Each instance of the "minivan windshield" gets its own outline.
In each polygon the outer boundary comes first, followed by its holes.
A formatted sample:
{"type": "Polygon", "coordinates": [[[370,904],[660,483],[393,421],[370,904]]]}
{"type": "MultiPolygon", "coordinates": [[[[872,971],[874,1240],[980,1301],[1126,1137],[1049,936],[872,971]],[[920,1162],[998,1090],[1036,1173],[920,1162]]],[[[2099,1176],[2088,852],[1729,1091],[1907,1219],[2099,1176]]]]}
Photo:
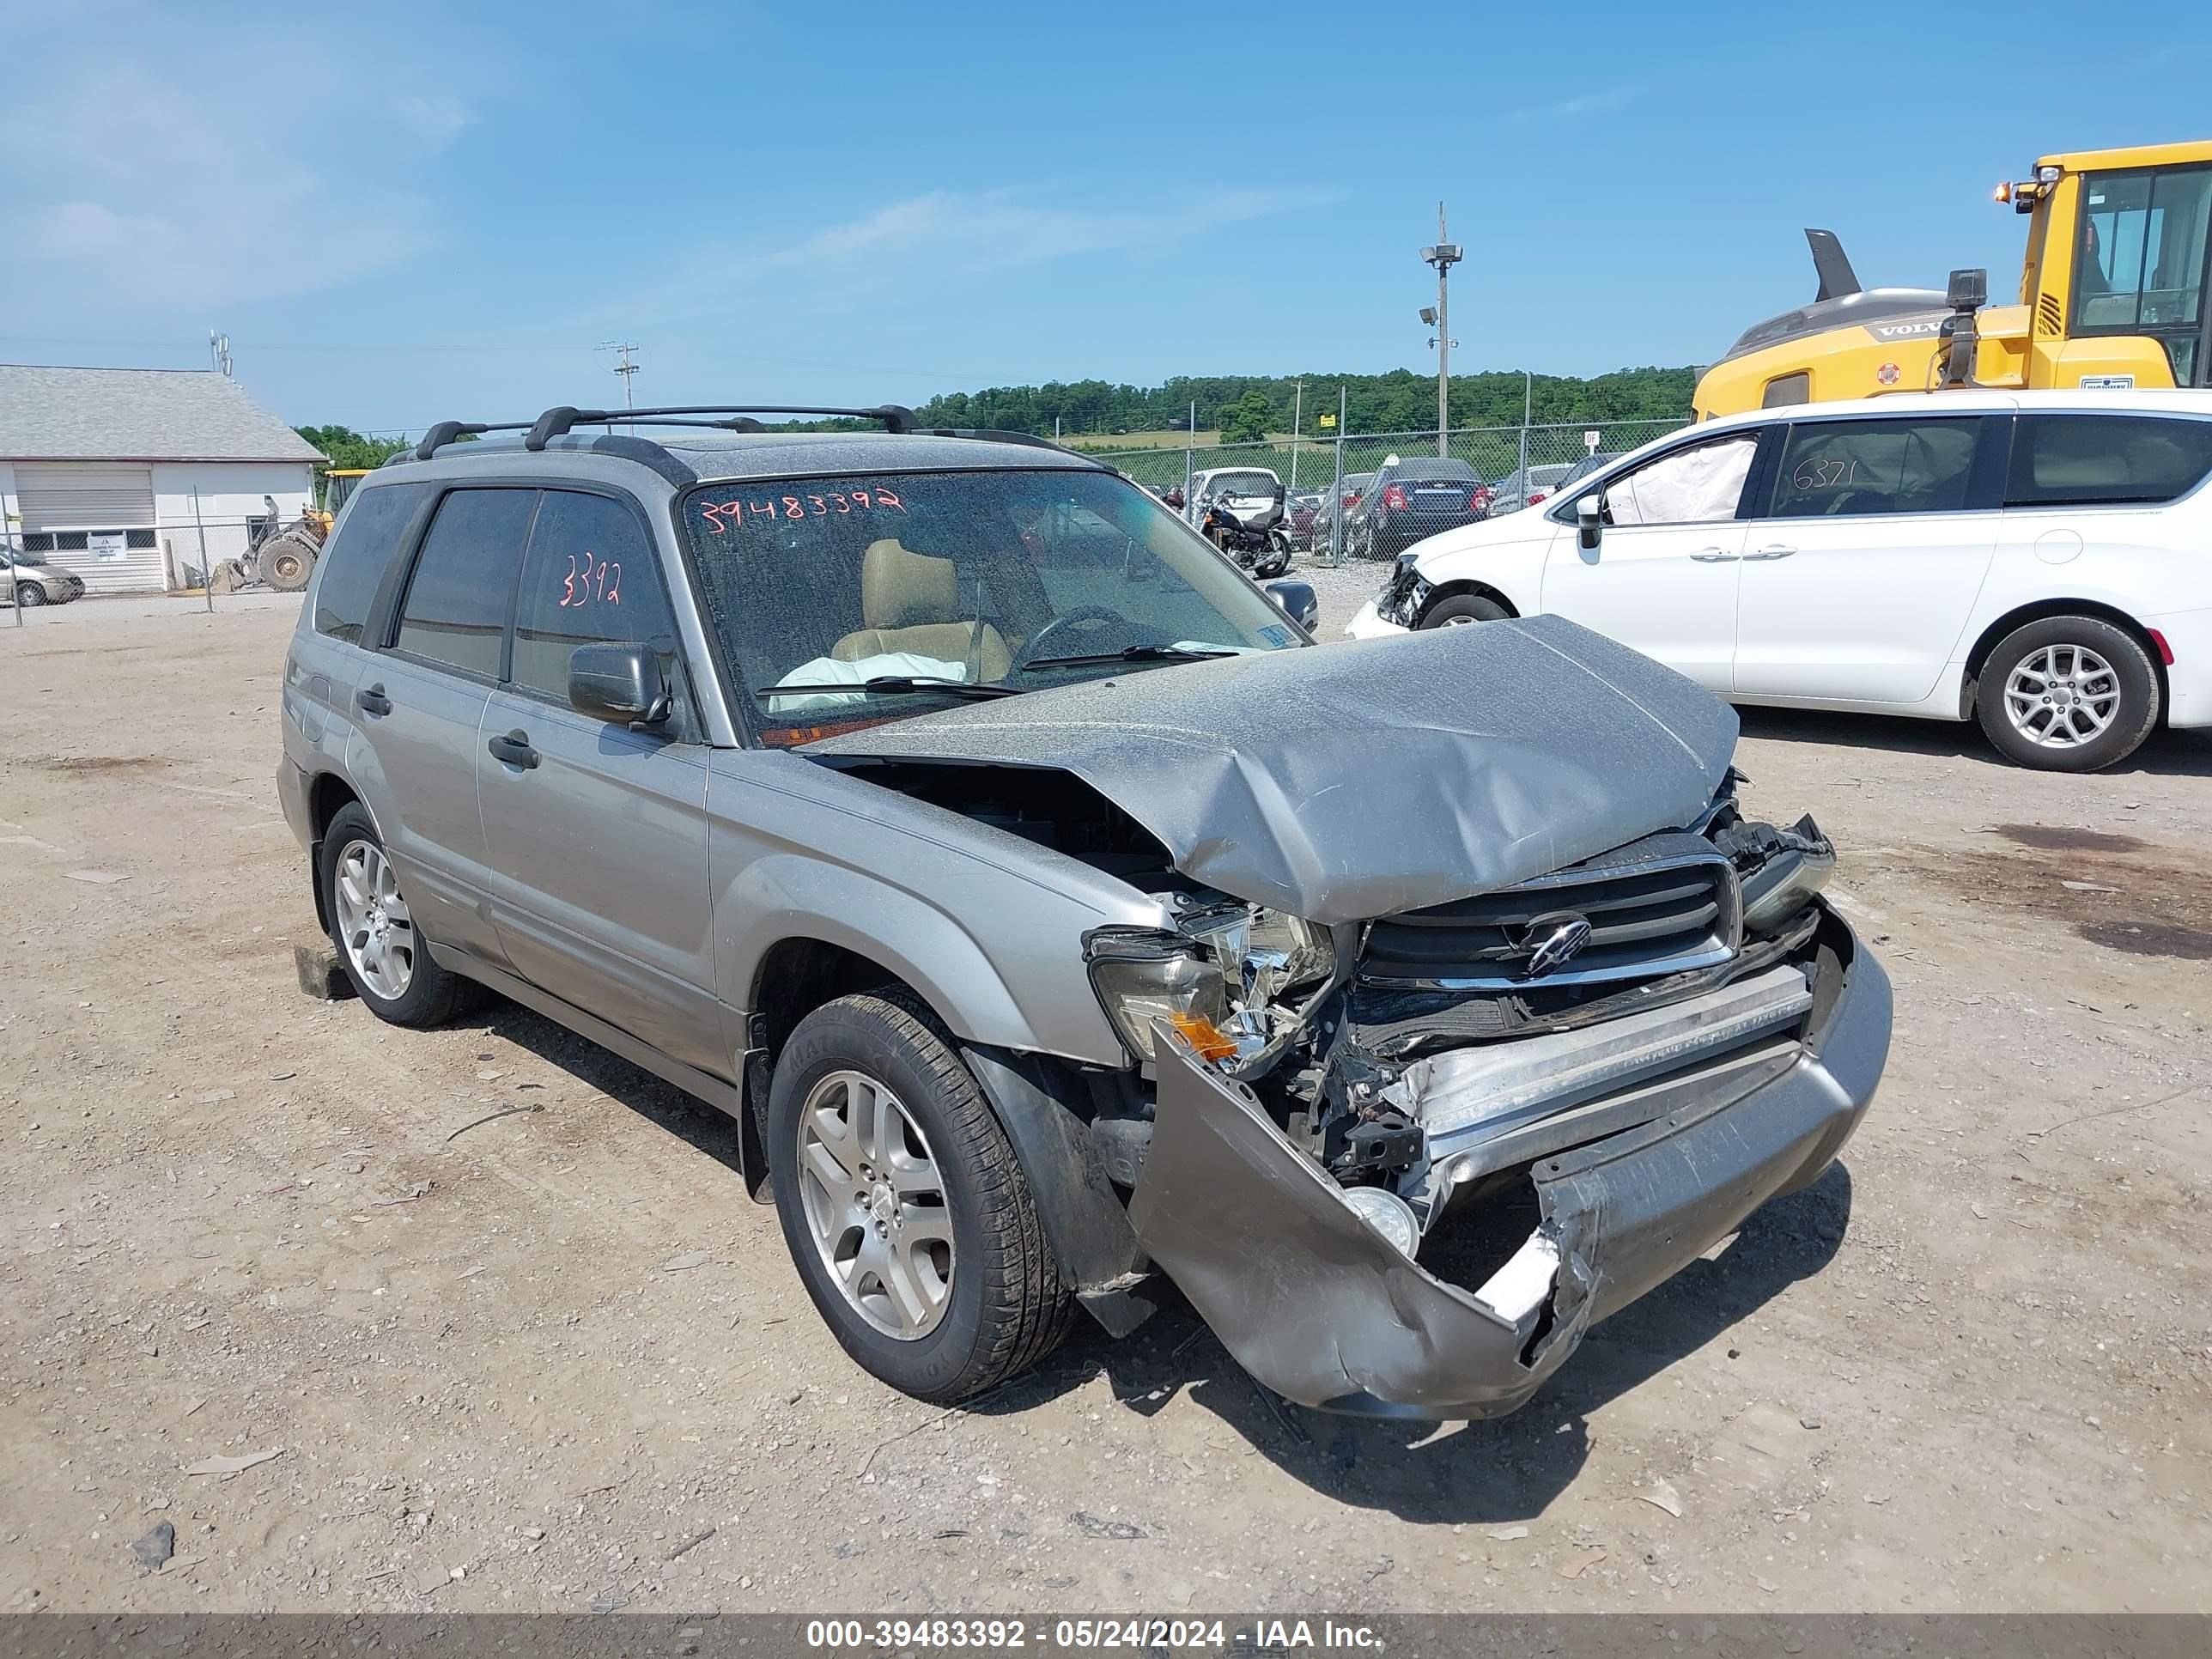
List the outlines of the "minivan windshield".
{"type": "Polygon", "coordinates": [[[892,719],[983,696],[1010,695],[1114,672],[1149,672],[1203,657],[1288,648],[1304,642],[1279,610],[1176,515],[1133,484],[1105,471],[1044,469],[890,473],[701,484],[683,500],[682,520],[724,655],[771,741],[803,741],[809,729],[892,719]]]}

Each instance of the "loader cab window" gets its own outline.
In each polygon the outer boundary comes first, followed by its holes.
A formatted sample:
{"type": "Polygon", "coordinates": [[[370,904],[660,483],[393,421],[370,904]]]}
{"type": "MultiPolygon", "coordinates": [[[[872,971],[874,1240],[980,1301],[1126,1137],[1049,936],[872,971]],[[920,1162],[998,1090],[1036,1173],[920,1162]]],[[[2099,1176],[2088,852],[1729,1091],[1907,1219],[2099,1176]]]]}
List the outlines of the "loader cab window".
{"type": "Polygon", "coordinates": [[[2212,257],[2212,167],[2091,173],[2081,180],[2081,212],[2074,287],[2074,332],[2080,335],[2145,334],[2161,340],[2172,360],[2177,385],[2204,384],[2203,337],[2208,257],[2212,257]]]}

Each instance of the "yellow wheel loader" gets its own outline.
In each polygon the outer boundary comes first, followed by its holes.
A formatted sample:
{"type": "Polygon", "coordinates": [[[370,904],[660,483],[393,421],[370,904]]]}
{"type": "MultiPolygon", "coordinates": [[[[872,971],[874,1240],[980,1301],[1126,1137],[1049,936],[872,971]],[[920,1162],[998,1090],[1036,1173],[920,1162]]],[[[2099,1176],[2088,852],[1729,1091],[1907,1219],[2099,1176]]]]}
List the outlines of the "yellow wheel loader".
{"type": "Polygon", "coordinates": [[[2208,267],[2212,267],[2212,141],[2056,155],[2039,159],[2026,179],[1998,185],[1996,197],[2030,219],[2017,304],[1986,307],[1986,272],[1954,270],[1948,290],[1863,287],[1832,232],[1808,229],[1820,288],[1814,302],[1755,325],[1701,378],[1692,401],[1698,420],[1750,409],[1958,386],[2153,388],[2212,386],[2212,307],[2208,307],[2208,267]]]}

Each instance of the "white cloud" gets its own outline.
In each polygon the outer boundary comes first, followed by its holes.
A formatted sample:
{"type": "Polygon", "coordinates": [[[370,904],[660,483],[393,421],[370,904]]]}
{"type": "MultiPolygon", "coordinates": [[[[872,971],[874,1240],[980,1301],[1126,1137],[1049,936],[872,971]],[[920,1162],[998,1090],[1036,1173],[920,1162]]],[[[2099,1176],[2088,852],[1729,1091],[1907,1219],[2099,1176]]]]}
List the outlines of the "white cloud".
{"type": "Polygon", "coordinates": [[[1035,191],[999,190],[969,192],[935,191],[885,205],[851,220],[823,227],[793,241],[767,245],[731,236],[690,248],[647,294],[627,296],[619,314],[633,316],[700,309],[773,289],[775,297],[818,312],[847,307],[887,289],[932,277],[967,277],[1086,255],[1133,252],[1182,243],[1205,232],[1265,218],[1317,200],[1312,194],[1248,190],[1191,198],[1159,211],[1077,208],[1039,202],[1035,191]]]}
{"type": "Polygon", "coordinates": [[[119,308],[201,316],[226,305],[323,290],[414,257],[433,243],[431,206],[419,193],[380,182],[361,156],[432,151],[450,143],[471,118],[458,97],[426,87],[398,99],[368,95],[349,79],[349,54],[330,42],[272,38],[256,46],[264,70],[245,69],[222,40],[195,40],[166,9],[124,5],[48,14],[18,39],[21,57],[0,116],[0,198],[12,203],[18,238],[0,283],[0,299],[15,316],[106,320],[119,308]],[[312,76],[286,66],[313,64],[312,76]]]}

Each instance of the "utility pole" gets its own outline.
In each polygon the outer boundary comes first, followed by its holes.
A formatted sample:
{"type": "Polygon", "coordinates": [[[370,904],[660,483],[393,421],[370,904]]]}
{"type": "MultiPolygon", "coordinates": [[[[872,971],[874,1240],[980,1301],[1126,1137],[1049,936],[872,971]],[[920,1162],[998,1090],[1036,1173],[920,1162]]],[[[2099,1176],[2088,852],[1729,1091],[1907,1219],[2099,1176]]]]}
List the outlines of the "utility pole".
{"type": "Polygon", "coordinates": [[[1518,478],[1524,501],[1527,498],[1529,483],[1528,473],[1529,429],[1532,415],[1533,378],[1531,373],[1524,369],[1524,417],[1519,440],[1518,478]]]}
{"type": "Polygon", "coordinates": [[[605,343],[596,349],[619,353],[619,358],[612,371],[622,378],[624,392],[624,405],[626,410],[634,409],[635,405],[631,386],[631,379],[641,366],[633,360],[633,355],[640,349],[635,343],[605,343]]]}
{"type": "Polygon", "coordinates": [[[1299,433],[1302,418],[1303,379],[1295,381],[1293,434],[1291,447],[1290,490],[1294,494],[1297,490],[1299,433]]]}
{"type": "Polygon", "coordinates": [[[1448,242],[1444,204],[1438,202],[1438,241],[1421,252],[1423,261],[1436,267],[1438,289],[1434,320],[1437,331],[1436,338],[1438,355],[1437,398],[1438,456],[1448,454],[1449,410],[1448,401],[1449,335],[1448,305],[1448,274],[1449,267],[1464,258],[1462,246],[1448,242]]]}

